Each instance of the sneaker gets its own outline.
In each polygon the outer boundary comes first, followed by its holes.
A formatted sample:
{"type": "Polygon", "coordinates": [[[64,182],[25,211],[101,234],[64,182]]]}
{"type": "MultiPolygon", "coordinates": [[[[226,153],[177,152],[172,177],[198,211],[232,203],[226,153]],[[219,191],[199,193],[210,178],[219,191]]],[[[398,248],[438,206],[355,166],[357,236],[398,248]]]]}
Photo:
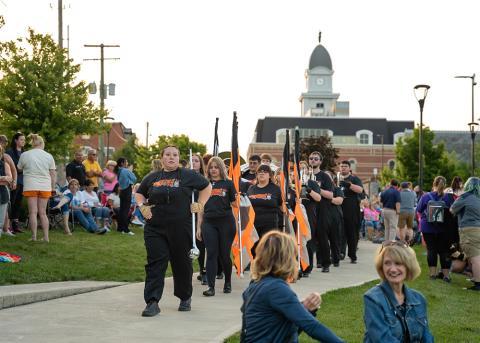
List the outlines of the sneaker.
{"type": "Polygon", "coordinates": [[[178,309],[178,311],[191,311],[191,298],[186,299],[188,300],[181,300],[178,309]]]}
{"type": "Polygon", "coordinates": [[[328,273],[329,271],[329,267],[323,267],[322,269],[322,273],[328,273]]]}
{"type": "Polygon", "coordinates": [[[444,279],[445,277],[443,273],[444,272],[439,272],[436,277],[439,279],[444,279]]]}
{"type": "Polygon", "coordinates": [[[232,287],[230,282],[225,282],[224,288],[223,289],[223,293],[226,293],[227,294],[232,292],[232,287]]]}
{"type": "Polygon", "coordinates": [[[447,283],[451,283],[451,278],[449,277],[443,277],[443,281],[447,283]]]}
{"type": "Polygon", "coordinates": [[[105,229],[107,233],[111,232],[111,230],[106,226],[105,225],[103,229],[105,229]]]}
{"type": "Polygon", "coordinates": [[[467,290],[476,291],[480,291],[480,284],[474,284],[476,285],[466,288],[467,290]]]}
{"type": "Polygon", "coordinates": [[[15,237],[15,235],[12,231],[8,230],[7,231],[3,231],[3,233],[6,237],[7,236],[15,237]]]}
{"type": "Polygon", "coordinates": [[[144,226],[144,223],[143,223],[136,217],[130,222],[135,225],[144,226]]]}
{"type": "Polygon", "coordinates": [[[436,280],[437,278],[437,276],[435,275],[430,275],[429,278],[431,280],[436,280]]]}
{"type": "Polygon", "coordinates": [[[307,278],[311,275],[310,274],[309,272],[304,272],[300,271],[299,274],[300,276],[300,273],[302,277],[307,278]]]}
{"type": "Polygon", "coordinates": [[[207,297],[210,297],[215,295],[215,289],[213,287],[209,287],[206,291],[203,292],[203,295],[207,297]]]}
{"type": "Polygon", "coordinates": [[[219,274],[216,276],[216,279],[220,280],[223,279],[224,275],[223,276],[223,272],[219,274]]]}
{"type": "Polygon", "coordinates": [[[154,300],[152,300],[147,304],[145,308],[142,312],[142,317],[152,317],[158,315],[160,312],[161,311],[158,305],[158,302],[154,300]]]}
{"type": "Polygon", "coordinates": [[[127,232],[123,231],[122,230],[122,234],[131,235],[129,236],[133,236],[136,234],[134,232],[130,231],[127,232]]]}
{"type": "Polygon", "coordinates": [[[339,267],[340,263],[338,262],[334,263],[333,264],[334,267],[339,267]]]}
{"type": "Polygon", "coordinates": [[[103,235],[103,234],[107,233],[107,230],[104,228],[100,229],[98,229],[95,233],[99,235],[103,235]]]}
{"type": "Polygon", "coordinates": [[[357,260],[353,259],[351,259],[350,262],[352,264],[357,264],[357,260]]]}

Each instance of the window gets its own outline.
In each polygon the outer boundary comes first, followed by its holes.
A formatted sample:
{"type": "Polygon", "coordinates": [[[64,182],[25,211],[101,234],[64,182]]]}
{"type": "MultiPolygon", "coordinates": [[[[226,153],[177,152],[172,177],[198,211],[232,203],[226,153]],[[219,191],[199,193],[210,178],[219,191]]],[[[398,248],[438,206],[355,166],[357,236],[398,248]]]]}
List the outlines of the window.
{"type": "Polygon", "coordinates": [[[361,133],[363,134],[360,134],[359,140],[360,144],[367,144],[365,145],[369,144],[369,135],[365,133],[361,133]]]}
{"type": "Polygon", "coordinates": [[[324,104],[322,103],[316,103],[316,108],[320,108],[323,109],[324,108],[324,104]]]}
{"type": "Polygon", "coordinates": [[[352,172],[356,172],[357,167],[357,163],[355,159],[349,159],[350,165],[351,165],[350,167],[352,172]]]}
{"type": "Polygon", "coordinates": [[[367,130],[363,129],[365,130],[360,130],[356,132],[356,136],[358,143],[358,144],[367,145],[372,145],[373,143],[373,132],[369,130],[367,130]]]}
{"type": "Polygon", "coordinates": [[[395,161],[393,160],[389,160],[388,163],[388,167],[390,170],[394,170],[395,166],[395,161]]]}

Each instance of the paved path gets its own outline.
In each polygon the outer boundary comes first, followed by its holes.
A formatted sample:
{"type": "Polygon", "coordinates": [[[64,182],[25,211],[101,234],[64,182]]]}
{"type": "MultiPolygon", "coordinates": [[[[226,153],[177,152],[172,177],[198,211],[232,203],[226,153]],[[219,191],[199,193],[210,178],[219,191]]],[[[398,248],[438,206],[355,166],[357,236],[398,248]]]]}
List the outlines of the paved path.
{"type": "MultiPolygon", "coordinates": [[[[248,276],[243,279],[233,278],[233,293],[227,295],[220,292],[214,297],[207,298],[200,294],[205,288],[195,279],[191,312],[177,312],[178,299],[173,296],[173,284],[170,278],[166,283],[164,297],[160,303],[161,315],[151,318],[141,318],[140,313],[144,306],[143,299],[143,283],[136,283],[68,297],[0,310],[0,342],[54,343],[59,342],[91,343],[154,342],[219,342],[240,329],[241,317],[239,309],[241,305],[241,294],[249,282],[248,276]]],[[[310,278],[301,280],[292,286],[299,296],[303,297],[313,291],[324,293],[329,290],[357,285],[378,278],[373,263],[374,250],[379,246],[368,242],[360,242],[359,263],[355,265],[344,263],[338,268],[332,268],[330,273],[321,273],[317,268],[312,274],[310,278]]],[[[224,282],[220,282],[216,287],[221,291],[224,282]]]]}

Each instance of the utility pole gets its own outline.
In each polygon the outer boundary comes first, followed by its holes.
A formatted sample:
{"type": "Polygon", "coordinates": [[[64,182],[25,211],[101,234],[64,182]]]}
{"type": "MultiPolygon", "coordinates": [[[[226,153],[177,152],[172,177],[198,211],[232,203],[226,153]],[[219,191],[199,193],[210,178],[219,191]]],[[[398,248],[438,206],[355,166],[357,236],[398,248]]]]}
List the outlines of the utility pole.
{"type": "MultiPolygon", "coordinates": [[[[84,61],[100,61],[100,92],[99,90],[100,98],[100,108],[102,112],[100,119],[100,126],[103,126],[105,117],[103,113],[105,105],[104,104],[104,100],[106,97],[105,93],[104,70],[104,60],[119,60],[119,58],[104,58],[104,48],[109,48],[120,47],[120,45],[108,45],[101,43],[103,44],[85,44],[84,47],[89,47],[100,48],[100,59],[96,58],[88,59],[84,59],[84,61]]],[[[98,142],[99,148],[98,154],[101,165],[104,163],[104,147],[103,134],[98,134],[98,142]]]]}
{"type": "Polygon", "coordinates": [[[63,0],[58,0],[58,43],[60,48],[63,49],[63,0]]]}

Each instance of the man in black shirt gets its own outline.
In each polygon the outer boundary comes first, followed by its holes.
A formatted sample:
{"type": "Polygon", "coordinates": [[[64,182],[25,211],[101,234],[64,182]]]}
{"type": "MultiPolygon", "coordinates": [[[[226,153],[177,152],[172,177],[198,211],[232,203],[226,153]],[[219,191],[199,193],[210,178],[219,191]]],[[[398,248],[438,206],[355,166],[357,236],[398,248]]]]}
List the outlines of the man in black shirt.
{"type": "Polygon", "coordinates": [[[322,272],[329,272],[329,267],[331,263],[330,246],[328,237],[332,227],[330,219],[331,210],[332,212],[331,201],[333,194],[334,186],[332,181],[328,174],[320,169],[323,159],[323,157],[320,152],[314,151],[309,155],[309,165],[313,168],[313,172],[315,175],[316,180],[320,186],[320,192],[321,200],[317,204],[317,222],[315,235],[318,243],[317,266],[320,264],[322,268],[322,272]]]}
{"type": "Polygon", "coordinates": [[[82,162],[84,158],[83,153],[81,150],[77,150],[79,151],[76,151],[74,156],[74,160],[68,164],[67,163],[66,170],[66,178],[68,182],[72,179],[75,179],[79,181],[80,187],[84,187],[85,186],[86,176],[86,172],[85,167],[82,162]]]}
{"type": "Polygon", "coordinates": [[[356,253],[359,236],[360,216],[360,195],[363,191],[363,185],[361,181],[358,177],[351,174],[351,166],[349,160],[341,161],[340,168],[340,186],[344,194],[344,200],[342,205],[344,224],[344,230],[346,237],[348,248],[348,255],[352,263],[356,263],[357,259],[356,253]]]}
{"type": "Polygon", "coordinates": [[[244,171],[241,176],[242,180],[241,184],[240,185],[240,192],[242,193],[246,193],[248,189],[251,185],[255,183],[256,177],[256,173],[257,169],[261,162],[261,159],[259,155],[251,155],[249,158],[249,165],[248,170],[244,171]]]}

